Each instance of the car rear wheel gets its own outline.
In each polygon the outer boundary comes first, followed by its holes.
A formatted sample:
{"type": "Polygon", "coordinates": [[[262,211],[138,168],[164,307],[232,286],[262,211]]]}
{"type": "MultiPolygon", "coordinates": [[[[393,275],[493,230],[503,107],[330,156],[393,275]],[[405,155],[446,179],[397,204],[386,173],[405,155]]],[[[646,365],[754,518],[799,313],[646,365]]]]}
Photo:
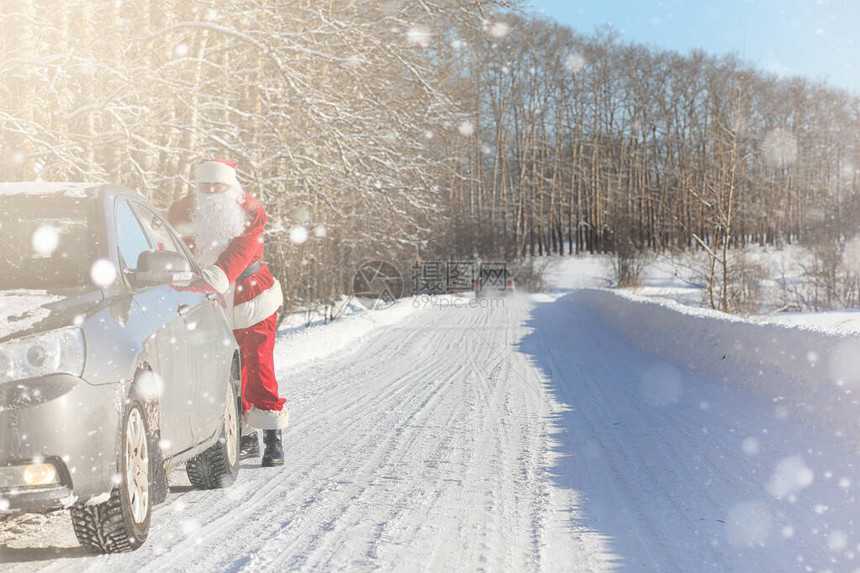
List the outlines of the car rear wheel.
{"type": "Polygon", "coordinates": [[[128,409],[124,421],[119,459],[119,483],[113,487],[108,500],[98,504],[74,504],[70,510],[75,534],[83,546],[100,553],[115,553],[135,550],[143,544],[148,535],[151,513],[151,488],[153,472],[149,457],[149,437],[143,408],[139,402],[133,400],[128,409]]]}
{"type": "Polygon", "coordinates": [[[241,420],[238,413],[238,399],[235,385],[232,380],[228,383],[224,412],[224,423],[221,436],[217,443],[187,462],[186,469],[189,480],[194,487],[202,489],[211,489],[227,487],[233,483],[238,475],[241,420]]]}

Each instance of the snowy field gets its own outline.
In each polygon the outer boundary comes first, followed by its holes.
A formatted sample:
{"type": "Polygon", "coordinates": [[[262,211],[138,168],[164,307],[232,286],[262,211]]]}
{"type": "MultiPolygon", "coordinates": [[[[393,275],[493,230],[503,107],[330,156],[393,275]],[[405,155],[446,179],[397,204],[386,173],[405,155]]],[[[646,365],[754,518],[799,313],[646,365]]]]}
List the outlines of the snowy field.
{"type": "Polygon", "coordinates": [[[857,397],[860,354],[854,313],[759,316],[744,320],[680,304],[701,301],[701,293],[677,278],[668,266],[654,265],[643,286],[621,292],[598,289],[609,285],[609,263],[597,257],[564,260],[551,271],[552,291],[476,303],[464,296],[404,300],[384,311],[355,312],[330,324],[303,328],[299,319],[285,324],[276,349],[276,364],[288,398],[292,424],[285,433],[286,466],[266,469],[244,462],[236,485],[225,491],[193,491],[181,471],[172,475],[169,501],[154,508],[149,541],[136,553],[93,557],[79,549],[66,513],[20,517],[0,525],[0,571],[175,571],[179,572],[338,571],[860,571],[858,444],[860,437],[857,397]]]}

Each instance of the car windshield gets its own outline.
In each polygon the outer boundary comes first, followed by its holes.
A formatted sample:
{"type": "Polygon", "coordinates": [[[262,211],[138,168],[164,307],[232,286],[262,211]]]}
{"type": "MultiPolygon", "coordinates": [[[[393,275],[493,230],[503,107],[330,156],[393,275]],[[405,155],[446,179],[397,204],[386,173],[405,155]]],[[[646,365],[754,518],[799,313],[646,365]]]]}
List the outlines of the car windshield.
{"type": "Polygon", "coordinates": [[[0,289],[33,289],[82,287],[90,284],[90,268],[98,253],[98,247],[94,226],[94,207],[92,199],[75,197],[38,197],[19,195],[0,197],[0,289]]]}

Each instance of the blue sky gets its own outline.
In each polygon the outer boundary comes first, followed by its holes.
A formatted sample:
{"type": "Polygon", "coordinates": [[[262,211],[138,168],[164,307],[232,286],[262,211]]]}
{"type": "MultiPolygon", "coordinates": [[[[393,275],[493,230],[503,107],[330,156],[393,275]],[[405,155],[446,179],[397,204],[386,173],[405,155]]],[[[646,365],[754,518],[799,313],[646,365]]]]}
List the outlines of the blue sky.
{"type": "Polygon", "coordinates": [[[756,68],[776,73],[782,76],[804,76],[814,80],[822,80],[860,95],[860,0],[531,0],[533,12],[552,18],[588,35],[598,27],[610,23],[622,36],[623,40],[646,44],[687,54],[691,49],[700,48],[711,54],[718,55],[734,52],[756,68]]]}

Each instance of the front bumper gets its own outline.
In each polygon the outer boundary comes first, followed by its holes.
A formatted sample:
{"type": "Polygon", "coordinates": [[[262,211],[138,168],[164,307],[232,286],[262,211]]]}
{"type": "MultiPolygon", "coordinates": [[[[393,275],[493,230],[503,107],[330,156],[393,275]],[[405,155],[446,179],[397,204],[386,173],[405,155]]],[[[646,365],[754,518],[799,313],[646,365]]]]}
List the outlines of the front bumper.
{"type": "Polygon", "coordinates": [[[42,459],[37,458],[8,462],[0,466],[0,471],[3,475],[3,487],[0,487],[0,514],[33,511],[47,511],[67,507],[76,500],[72,492],[72,483],[66,464],[59,458],[42,459]],[[21,476],[25,468],[32,467],[34,461],[43,466],[48,465],[55,468],[56,472],[53,480],[42,485],[25,485],[21,476]],[[11,484],[12,481],[17,481],[22,483],[11,484]],[[11,476],[17,476],[17,480],[13,480],[11,476]]]}
{"type": "Polygon", "coordinates": [[[56,484],[41,486],[0,486],[0,512],[36,512],[68,507],[76,502],[84,502],[111,491],[116,471],[119,423],[123,407],[123,397],[119,384],[91,385],[76,376],[62,374],[0,384],[0,466],[20,466],[31,463],[52,463],[57,469],[56,484]]]}

